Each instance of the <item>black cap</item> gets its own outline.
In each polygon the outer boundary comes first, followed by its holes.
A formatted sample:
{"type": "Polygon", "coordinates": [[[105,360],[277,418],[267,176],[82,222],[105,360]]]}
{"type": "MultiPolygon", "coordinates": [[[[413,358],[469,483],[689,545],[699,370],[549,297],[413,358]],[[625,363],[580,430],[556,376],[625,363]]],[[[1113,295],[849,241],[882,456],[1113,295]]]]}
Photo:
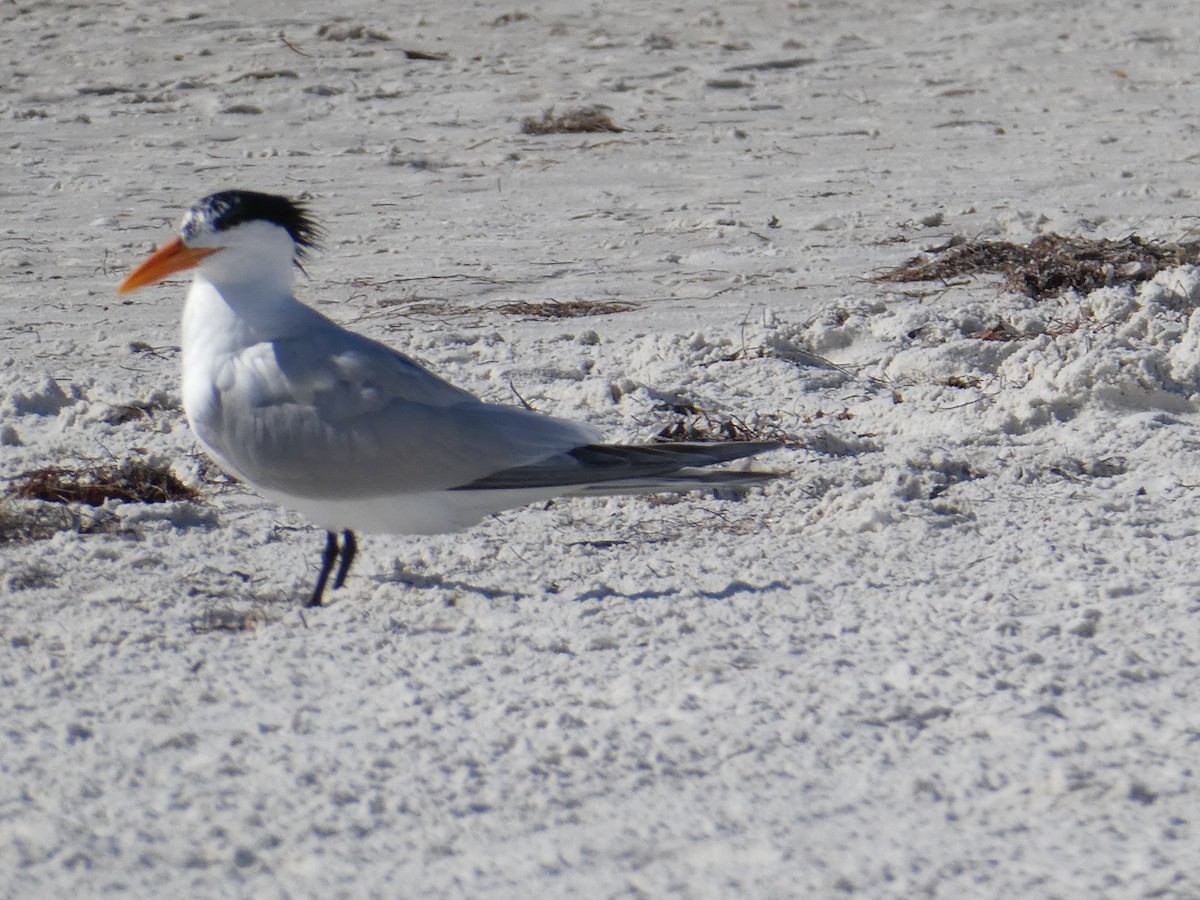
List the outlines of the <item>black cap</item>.
{"type": "Polygon", "coordinates": [[[244,190],[226,190],[206,196],[192,206],[185,217],[182,230],[184,240],[204,230],[223,231],[247,222],[262,220],[285,228],[296,245],[297,260],[305,258],[308,250],[318,246],[322,231],[303,205],[284,196],[244,190]]]}

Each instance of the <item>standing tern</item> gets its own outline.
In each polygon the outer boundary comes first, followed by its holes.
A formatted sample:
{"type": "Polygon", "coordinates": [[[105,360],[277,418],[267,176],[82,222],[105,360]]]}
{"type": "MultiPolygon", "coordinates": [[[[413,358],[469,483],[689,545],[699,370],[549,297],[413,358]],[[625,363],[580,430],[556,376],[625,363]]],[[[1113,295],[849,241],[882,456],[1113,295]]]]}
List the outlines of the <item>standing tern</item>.
{"type": "Polygon", "coordinates": [[[187,420],[202,445],[225,468],[277,504],[299,511],[328,532],[320,573],[308,606],[320,606],[335,563],[334,589],[343,585],[358,549],[354,532],[425,534],[462,530],[495,512],[560,496],[681,491],[763,483],[775,473],[703,469],[777,448],[776,442],[696,442],[644,445],[605,445],[594,428],[518,407],[486,403],[383,344],[347,330],[294,298],[291,273],[317,244],[322,232],[305,207],[287,197],[234,189],[202,198],[185,213],[180,232],[132,271],[116,290],[120,295],[156,283],[179,271],[194,269],[182,322],[182,394],[187,420]]]}

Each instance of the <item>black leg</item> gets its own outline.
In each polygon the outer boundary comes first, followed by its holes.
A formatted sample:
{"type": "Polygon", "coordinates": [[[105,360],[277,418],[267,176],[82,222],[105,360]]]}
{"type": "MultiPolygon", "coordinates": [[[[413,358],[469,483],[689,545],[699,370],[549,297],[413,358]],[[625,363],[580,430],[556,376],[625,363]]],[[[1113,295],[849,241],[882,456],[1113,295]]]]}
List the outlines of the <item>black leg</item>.
{"type": "Polygon", "coordinates": [[[321,570],[313,593],[307,604],[308,607],[321,607],[323,595],[328,578],[335,562],[339,555],[339,550],[336,533],[329,530],[323,557],[321,570]]]}
{"type": "Polygon", "coordinates": [[[343,539],[341,551],[341,560],[333,586],[334,590],[342,587],[349,573],[357,552],[357,542],[353,532],[346,529],[343,533],[343,539]]]}

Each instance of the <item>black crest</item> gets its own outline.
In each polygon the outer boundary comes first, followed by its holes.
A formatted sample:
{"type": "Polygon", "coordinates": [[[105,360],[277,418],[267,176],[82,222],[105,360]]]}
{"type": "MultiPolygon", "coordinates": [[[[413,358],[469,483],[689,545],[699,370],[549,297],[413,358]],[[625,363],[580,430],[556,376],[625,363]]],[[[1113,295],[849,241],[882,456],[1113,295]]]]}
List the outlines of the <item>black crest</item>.
{"type": "Polygon", "coordinates": [[[318,246],[322,231],[304,206],[284,196],[244,190],[228,190],[206,196],[193,205],[185,216],[182,231],[185,239],[206,231],[223,231],[243,223],[259,220],[270,222],[287,230],[296,245],[297,261],[305,259],[308,250],[318,246]]]}

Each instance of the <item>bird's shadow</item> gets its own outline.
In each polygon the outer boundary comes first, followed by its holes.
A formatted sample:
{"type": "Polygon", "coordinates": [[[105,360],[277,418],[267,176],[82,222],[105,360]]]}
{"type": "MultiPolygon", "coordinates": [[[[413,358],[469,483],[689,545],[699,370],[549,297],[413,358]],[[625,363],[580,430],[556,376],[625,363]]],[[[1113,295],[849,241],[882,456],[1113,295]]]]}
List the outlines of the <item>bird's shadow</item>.
{"type": "Polygon", "coordinates": [[[740,594],[763,593],[774,590],[782,590],[791,587],[790,583],[776,579],[764,584],[756,585],[740,580],[733,581],[719,590],[684,591],[679,589],[651,590],[624,592],[612,589],[605,585],[594,587],[572,598],[575,601],[622,599],[633,601],[647,601],[688,595],[698,599],[713,600],[728,599],[740,594]]]}
{"type": "Polygon", "coordinates": [[[397,563],[390,574],[378,579],[379,584],[396,584],[419,589],[442,589],[477,594],[489,600],[504,599],[519,600],[529,596],[515,590],[494,588],[469,583],[464,581],[446,578],[439,575],[414,572],[397,563]]]}
{"type": "MultiPolygon", "coordinates": [[[[600,601],[614,599],[633,601],[650,601],[687,595],[704,600],[725,600],[741,594],[754,594],[788,589],[792,583],[778,579],[756,585],[738,578],[718,590],[649,589],[638,591],[621,591],[602,584],[588,589],[574,596],[566,596],[557,591],[551,592],[559,599],[571,602],[600,601]]],[[[439,589],[477,594],[488,600],[508,599],[519,600],[532,599],[534,594],[511,589],[493,588],[433,574],[416,573],[397,563],[389,576],[379,578],[378,583],[397,584],[419,589],[439,589]]]]}

